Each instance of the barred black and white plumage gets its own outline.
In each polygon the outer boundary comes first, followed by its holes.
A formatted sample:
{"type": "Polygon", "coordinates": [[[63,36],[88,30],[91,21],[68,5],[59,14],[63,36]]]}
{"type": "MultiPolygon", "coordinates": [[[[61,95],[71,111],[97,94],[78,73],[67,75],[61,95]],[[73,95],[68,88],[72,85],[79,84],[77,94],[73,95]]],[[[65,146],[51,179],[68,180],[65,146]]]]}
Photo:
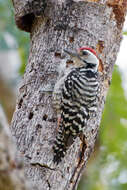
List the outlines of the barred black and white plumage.
{"type": "Polygon", "coordinates": [[[53,161],[58,164],[64,156],[66,152],[66,151],[73,142],[76,137],[83,131],[87,124],[87,122],[91,115],[93,115],[96,113],[97,105],[98,82],[97,77],[98,79],[98,75],[97,68],[99,63],[97,57],[96,59],[95,54],[88,49],[90,48],[80,48],[78,54],[73,54],[69,52],[72,56],[73,57],[75,57],[79,59],[78,63],[77,64],[77,59],[74,66],[70,68],[69,72],[64,74],[61,78],[61,83],[60,80],[59,80],[56,85],[58,87],[54,89],[54,97],[56,97],[56,101],[55,103],[58,110],[57,111],[60,118],[60,123],[58,127],[58,131],[55,142],[53,147],[54,153],[54,159],[53,161]],[[87,58],[88,56],[92,56],[93,60],[89,58],[88,60],[87,58]],[[60,86],[58,83],[60,82],[60,86]],[[86,59],[83,58],[86,57],[86,59]]]}

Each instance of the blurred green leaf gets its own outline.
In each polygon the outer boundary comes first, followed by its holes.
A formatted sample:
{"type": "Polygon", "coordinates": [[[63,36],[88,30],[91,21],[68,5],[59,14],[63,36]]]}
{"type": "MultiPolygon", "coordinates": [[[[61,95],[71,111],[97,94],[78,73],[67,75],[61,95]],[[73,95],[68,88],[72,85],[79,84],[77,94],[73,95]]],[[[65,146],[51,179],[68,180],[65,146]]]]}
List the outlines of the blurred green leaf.
{"type": "Polygon", "coordinates": [[[123,32],[123,35],[127,35],[127,32],[123,32]]]}
{"type": "Polygon", "coordinates": [[[24,48],[19,48],[19,53],[21,60],[22,63],[20,68],[19,71],[20,74],[23,75],[25,71],[26,63],[26,56],[27,56],[24,48]]]}

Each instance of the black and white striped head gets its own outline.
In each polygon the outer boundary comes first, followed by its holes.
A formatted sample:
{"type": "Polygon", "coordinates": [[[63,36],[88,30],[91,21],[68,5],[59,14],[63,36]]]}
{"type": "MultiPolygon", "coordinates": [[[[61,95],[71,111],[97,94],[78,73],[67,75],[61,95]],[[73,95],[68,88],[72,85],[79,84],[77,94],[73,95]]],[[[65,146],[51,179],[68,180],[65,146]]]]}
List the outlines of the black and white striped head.
{"type": "Polygon", "coordinates": [[[91,49],[93,48],[85,47],[81,47],[83,48],[79,48],[76,53],[68,51],[69,50],[63,50],[71,56],[74,62],[74,65],[77,67],[84,67],[88,69],[92,69],[93,71],[97,71],[99,64],[99,58],[98,60],[97,55],[95,51],[96,50],[91,49]]]}

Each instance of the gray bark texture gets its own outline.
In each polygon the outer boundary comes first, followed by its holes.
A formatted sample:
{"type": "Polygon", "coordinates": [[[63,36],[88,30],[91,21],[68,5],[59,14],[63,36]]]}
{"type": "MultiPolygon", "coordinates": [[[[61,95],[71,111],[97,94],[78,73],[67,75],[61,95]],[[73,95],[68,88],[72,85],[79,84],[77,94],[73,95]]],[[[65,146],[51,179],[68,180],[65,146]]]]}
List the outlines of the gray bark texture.
{"type": "Polygon", "coordinates": [[[15,18],[17,26],[21,29],[30,32],[31,44],[29,58],[23,80],[20,88],[15,112],[12,121],[11,129],[16,141],[17,148],[24,159],[26,176],[33,183],[37,190],[74,190],[76,189],[87,162],[93,150],[99,127],[106,97],[106,94],[110,84],[113,68],[120,45],[122,37],[122,28],[127,7],[127,0],[49,0],[45,1],[41,0],[12,0],[15,8],[15,18]],[[62,50],[66,48],[72,50],[74,50],[83,46],[88,46],[96,49],[100,60],[99,75],[100,89],[98,105],[97,116],[89,119],[87,129],[88,129],[85,135],[87,140],[87,147],[84,140],[77,137],[75,141],[71,146],[67,152],[64,159],[57,165],[53,164],[53,152],[52,148],[55,138],[57,125],[56,118],[56,114],[53,109],[52,104],[52,92],[50,92],[51,86],[55,83],[57,75],[58,74],[56,69],[61,61],[66,61],[67,57],[62,50]]]}
{"type": "Polygon", "coordinates": [[[32,190],[31,184],[29,181],[25,180],[23,165],[23,163],[21,157],[18,160],[18,155],[15,147],[12,141],[12,138],[6,118],[2,108],[0,104],[0,190],[32,190]]]}

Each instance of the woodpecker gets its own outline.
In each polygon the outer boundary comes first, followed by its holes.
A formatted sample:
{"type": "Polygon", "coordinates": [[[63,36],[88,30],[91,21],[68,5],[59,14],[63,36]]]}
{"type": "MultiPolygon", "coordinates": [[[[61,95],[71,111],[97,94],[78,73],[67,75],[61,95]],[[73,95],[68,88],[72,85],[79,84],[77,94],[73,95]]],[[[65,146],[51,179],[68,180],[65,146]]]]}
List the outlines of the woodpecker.
{"type": "Polygon", "coordinates": [[[83,47],[72,53],[70,50],[64,50],[71,58],[73,60],[73,64],[67,67],[68,66],[64,63],[59,73],[58,79],[55,85],[53,93],[53,105],[56,110],[57,114],[58,122],[56,139],[53,146],[54,155],[53,162],[58,164],[65,155],[66,151],[73,142],[76,137],[83,133],[84,135],[88,120],[91,116],[95,116],[97,108],[97,97],[99,84],[98,79],[98,72],[99,60],[96,53],[92,48],[87,47],[83,47]]]}

